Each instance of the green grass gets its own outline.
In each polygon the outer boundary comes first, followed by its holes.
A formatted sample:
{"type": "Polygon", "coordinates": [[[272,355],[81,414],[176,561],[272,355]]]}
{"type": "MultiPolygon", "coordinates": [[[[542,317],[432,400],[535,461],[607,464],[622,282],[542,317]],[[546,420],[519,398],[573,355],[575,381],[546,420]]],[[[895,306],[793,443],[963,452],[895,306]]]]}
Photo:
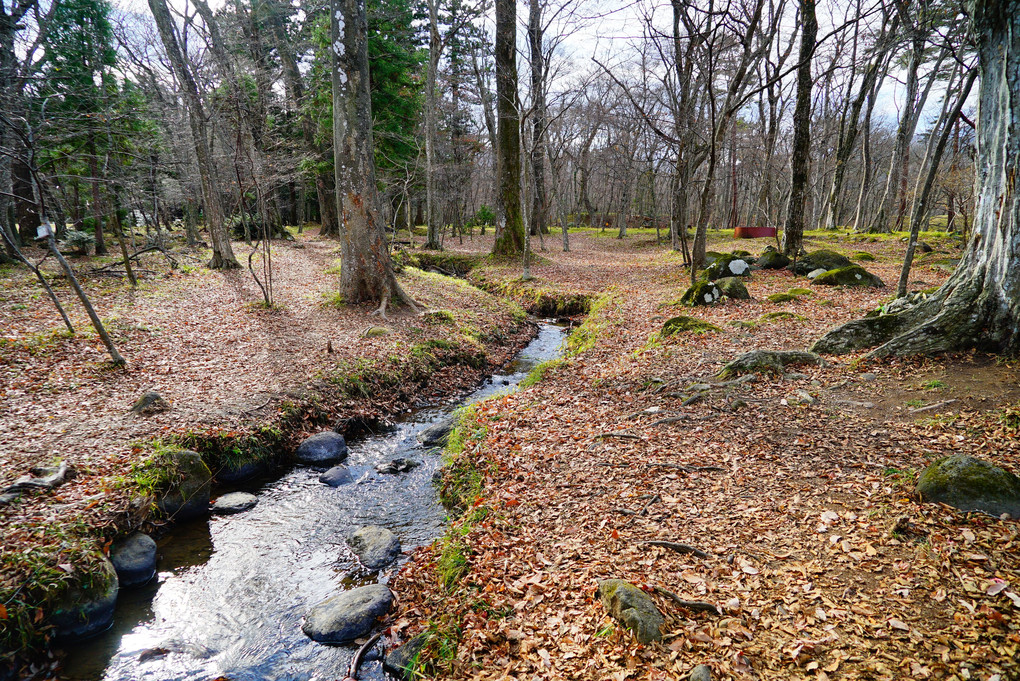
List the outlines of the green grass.
{"type": "Polygon", "coordinates": [[[776,311],[762,314],[757,323],[765,323],[787,321],[803,321],[807,319],[804,316],[785,311],[776,311]]]}
{"type": "Polygon", "coordinates": [[[560,367],[567,365],[567,360],[560,358],[545,361],[535,366],[523,380],[519,384],[520,388],[524,389],[532,386],[543,380],[548,373],[560,367]]]}
{"type": "Polygon", "coordinates": [[[926,381],[926,382],[922,384],[922,389],[929,391],[935,391],[945,387],[945,383],[943,381],[936,379],[926,381]]]}
{"type": "Polygon", "coordinates": [[[578,355],[593,348],[604,331],[610,326],[616,324],[610,320],[610,315],[619,309],[620,301],[615,291],[611,290],[594,301],[584,322],[567,337],[565,354],[569,357],[578,355]]]}

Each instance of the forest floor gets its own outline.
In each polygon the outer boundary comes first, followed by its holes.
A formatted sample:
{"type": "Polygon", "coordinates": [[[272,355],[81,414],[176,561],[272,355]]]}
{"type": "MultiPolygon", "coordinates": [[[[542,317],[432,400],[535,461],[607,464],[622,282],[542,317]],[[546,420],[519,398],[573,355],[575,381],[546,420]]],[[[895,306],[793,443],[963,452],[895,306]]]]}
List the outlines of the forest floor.
{"type": "MultiPolygon", "coordinates": [[[[746,284],[753,299],[690,309],[677,304],[689,281],[678,260],[645,233],[619,240],[595,233],[574,237],[568,254],[553,240],[529,287],[587,291],[600,297],[563,361],[548,366],[532,387],[485,402],[465,417],[451,474],[479,478],[480,487],[445,539],[419,553],[394,584],[401,603],[392,631],[396,642],[426,631],[425,670],[442,679],[683,679],[699,664],[711,665],[715,679],[1020,679],[1020,524],[919,501],[913,490],[917,475],[930,462],[949,453],[972,453],[1020,474],[1020,368],[1017,361],[975,353],[869,362],[860,354],[829,358],[828,365],[794,367],[786,376],[759,374],[754,381],[698,393],[695,383],[715,383],[724,363],[752,349],[803,349],[835,324],[857,318],[890,298],[904,247],[900,240],[811,235],[806,246],[874,256],[865,266],[888,283],[886,289],[825,288],[784,270],[755,272],[746,284]],[[666,618],[663,642],[643,645],[607,615],[596,593],[597,581],[610,578],[629,580],[649,591],[666,618]],[[665,320],[683,313],[714,323],[720,330],[660,337],[665,320]],[[718,612],[691,612],[654,588],[718,606],[718,612]],[[700,557],[646,544],[656,540],[689,544],[708,555],[700,557]],[[765,297],[798,287],[812,290],[789,303],[770,303],[765,297]]],[[[946,240],[915,264],[910,289],[937,287],[947,278],[960,247],[946,240]]],[[[485,266],[470,276],[512,283],[519,268],[485,266]]],[[[762,249],[764,240],[734,241],[715,235],[710,250],[762,249]]],[[[446,246],[464,252],[486,252],[484,238],[446,246]]]]}
{"type": "MultiPolygon", "coordinates": [[[[0,269],[0,490],[35,467],[67,463],[76,475],[51,493],[27,492],[0,511],[0,678],[6,656],[32,641],[44,617],[40,607],[60,585],[80,580],[87,557],[140,517],[130,506],[147,471],[144,463],[167,445],[182,443],[247,456],[246,447],[286,448],[304,435],[353,420],[371,421],[423,403],[435,403],[471,389],[484,376],[511,359],[534,332],[520,307],[453,279],[410,269],[400,276],[403,285],[425,309],[451,312],[416,317],[405,309],[392,310],[388,321],[370,315],[372,308],[336,306],[338,243],[306,234],[293,243],[279,242],[273,245],[275,305],[268,309],[248,270],[208,271],[194,252],[174,251],[181,266],[172,269],[160,253],[146,254],[138,265],[144,275],[137,288],[94,269],[115,258],[75,259],[74,266],[128,366],[115,368],[67,283],[48,262],[44,268],[79,333],[70,336],[36,279],[24,268],[0,269]],[[147,391],[158,391],[169,408],[141,416],[128,410],[147,391]]],[[[243,260],[249,249],[237,242],[235,250],[243,260]]]]}

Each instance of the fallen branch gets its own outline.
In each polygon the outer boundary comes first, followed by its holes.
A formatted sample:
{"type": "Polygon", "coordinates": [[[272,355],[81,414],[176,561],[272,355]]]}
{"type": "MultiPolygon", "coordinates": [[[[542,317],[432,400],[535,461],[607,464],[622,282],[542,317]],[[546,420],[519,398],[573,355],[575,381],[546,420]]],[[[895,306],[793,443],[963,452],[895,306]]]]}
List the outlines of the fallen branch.
{"type": "Polygon", "coordinates": [[[660,467],[678,470],[686,473],[709,471],[725,471],[725,468],[717,466],[693,466],[663,462],[658,463],[649,463],[648,466],[653,467],[660,467]]]}
{"type": "Polygon", "coordinates": [[[689,420],[692,416],[684,414],[670,417],[663,418],[653,422],[649,425],[653,427],[655,426],[677,422],[685,420],[689,420]]]}
{"type": "Polygon", "coordinates": [[[650,506],[655,503],[661,501],[661,496],[657,494],[652,496],[640,510],[623,526],[628,526],[634,522],[638,516],[645,515],[647,514],[647,511],[650,506]]]}
{"type": "Polygon", "coordinates": [[[24,476],[18,479],[15,483],[0,491],[0,506],[10,503],[19,497],[23,491],[34,489],[50,490],[64,483],[72,472],[66,462],[61,462],[57,469],[32,469],[33,474],[46,474],[41,477],[24,476]]]}
{"type": "Polygon", "coordinates": [[[343,681],[358,681],[358,672],[365,655],[370,648],[376,644],[383,632],[379,632],[371,637],[362,645],[354,656],[349,666],[348,674],[343,681]]]}
{"type": "Polygon", "coordinates": [[[645,545],[655,546],[665,548],[681,554],[692,554],[698,557],[705,558],[711,557],[711,554],[690,545],[668,541],[658,540],[649,540],[641,543],[645,545]]]}
{"type": "Polygon", "coordinates": [[[613,437],[624,439],[628,439],[641,440],[640,436],[634,434],[623,432],[615,431],[613,432],[601,433],[597,435],[595,439],[600,439],[604,438],[613,437]]]}
{"type": "Polygon", "coordinates": [[[934,404],[914,409],[909,409],[909,413],[914,414],[928,411],[936,409],[958,401],[957,399],[950,399],[948,400],[942,401],[934,404]]]}
{"type": "Polygon", "coordinates": [[[695,612],[709,612],[721,615],[723,614],[722,610],[716,605],[710,603],[697,601],[689,601],[682,599],[672,592],[658,585],[652,585],[656,592],[670,599],[677,605],[688,610],[695,612]]]}

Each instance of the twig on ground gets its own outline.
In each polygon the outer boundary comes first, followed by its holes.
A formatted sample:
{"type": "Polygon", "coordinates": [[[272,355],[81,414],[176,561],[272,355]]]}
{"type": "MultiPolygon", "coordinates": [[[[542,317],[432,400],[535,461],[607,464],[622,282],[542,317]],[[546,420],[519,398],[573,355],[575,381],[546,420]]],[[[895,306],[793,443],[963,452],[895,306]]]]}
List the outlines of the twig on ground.
{"type": "Polygon", "coordinates": [[[949,399],[937,403],[914,409],[909,409],[909,413],[914,414],[928,411],[936,409],[953,403],[959,400],[956,399],[949,399]]]}
{"type": "Polygon", "coordinates": [[[710,471],[725,471],[725,468],[717,466],[692,466],[681,464],[677,464],[665,462],[660,462],[645,464],[650,467],[660,467],[678,470],[685,473],[710,471]]]}
{"type": "Polygon", "coordinates": [[[681,554],[692,554],[698,557],[705,558],[711,557],[711,554],[692,546],[685,544],[675,542],[659,540],[649,540],[649,541],[640,542],[645,545],[655,546],[665,548],[681,554]]]}

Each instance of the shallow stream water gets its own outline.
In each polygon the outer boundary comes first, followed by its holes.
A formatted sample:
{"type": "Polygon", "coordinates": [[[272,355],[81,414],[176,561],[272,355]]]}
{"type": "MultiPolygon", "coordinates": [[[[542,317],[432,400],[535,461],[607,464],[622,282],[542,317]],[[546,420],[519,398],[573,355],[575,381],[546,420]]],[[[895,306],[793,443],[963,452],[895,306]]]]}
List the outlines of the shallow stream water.
{"type": "MultiPolygon", "coordinates": [[[[222,676],[231,681],[343,679],[356,646],[328,646],[311,641],[301,631],[301,619],[312,606],[342,589],[376,581],[387,582],[414,548],[429,543],[444,532],[447,514],[438,501],[432,478],[441,464],[439,451],[422,449],[415,436],[456,408],[512,388],[538,363],[558,356],[565,329],[543,322],[537,337],[521,352],[505,374],[494,376],[458,403],[408,414],[392,431],[352,441],[347,464],[356,482],[336,488],[318,482],[319,469],[299,466],[272,480],[251,483],[246,490],[258,495],[256,508],[234,516],[213,517],[177,528],[159,544],[158,578],[145,587],[120,593],[114,628],[70,650],[64,672],[68,678],[92,681],[182,680],[211,681],[222,676]],[[378,575],[358,574],[359,566],[344,539],[363,525],[382,525],[398,535],[405,553],[397,564],[378,575]],[[391,475],[377,473],[374,466],[398,458],[413,458],[422,465],[407,473],[391,475]]],[[[362,666],[361,679],[384,679],[379,661],[371,661],[362,666]]]]}

